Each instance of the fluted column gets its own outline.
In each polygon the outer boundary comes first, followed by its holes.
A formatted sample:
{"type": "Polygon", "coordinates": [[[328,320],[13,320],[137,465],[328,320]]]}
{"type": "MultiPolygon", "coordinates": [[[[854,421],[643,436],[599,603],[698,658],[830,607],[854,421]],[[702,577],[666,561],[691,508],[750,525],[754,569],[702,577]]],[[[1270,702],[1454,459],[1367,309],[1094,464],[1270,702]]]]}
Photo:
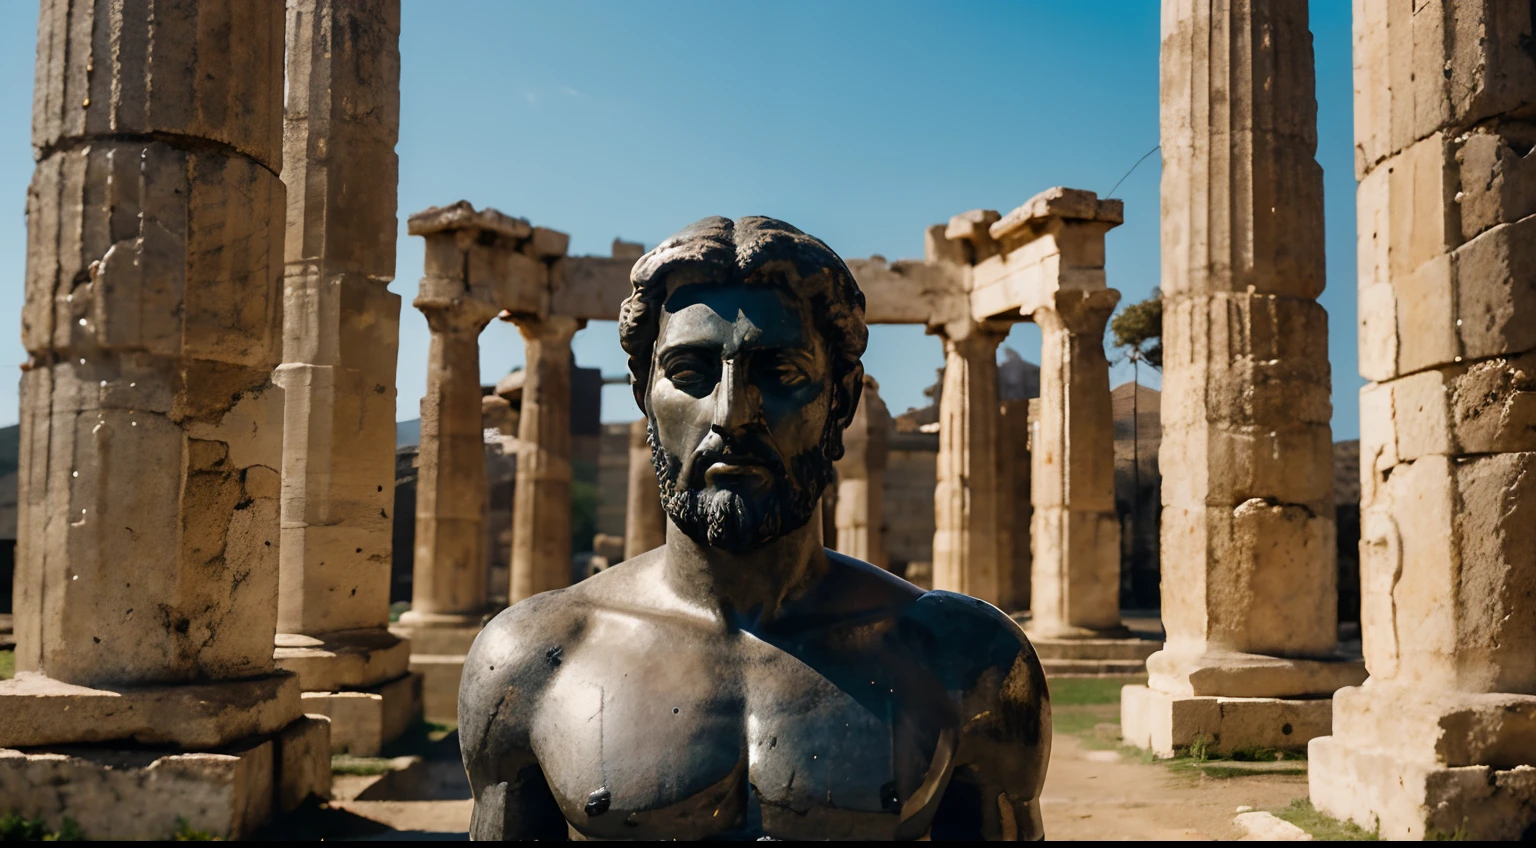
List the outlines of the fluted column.
{"type": "Polygon", "coordinates": [[[514,318],[525,342],[526,364],[519,428],[520,443],[515,484],[510,597],[512,604],[538,593],[569,585],[571,568],[571,498],[570,383],[572,362],[571,341],[584,322],[563,315],[544,318],[514,318]]]}
{"type": "Polygon", "coordinates": [[[1250,746],[1295,748],[1328,730],[1327,702],[1315,699],[1362,677],[1359,664],[1336,662],[1336,596],[1327,315],[1316,299],[1324,288],[1322,173],[1315,160],[1316,112],[1312,50],[1305,3],[1286,0],[1164,0],[1161,71],[1163,344],[1161,560],[1166,648],[1148,659],[1152,697],[1146,709],[1192,716],[1174,709],[1173,700],[1194,696],[1307,697],[1313,700],[1254,702],[1224,710],[1216,728],[1174,723],[1173,737],[1150,744],[1164,753],[1190,743],[1194,735],[1212,736],[1214,751],[1250,746]]]}
{"type": "Polygon", "coordinates": [[[327,724],[302,717],[297,679],[274,671],[283,391],[271,378],[281,356],[284,186],[282,180],[283,5],[213,0],[168,9],[106,0],[43,0],[39,16],[32,141],[38,159],[26,200],[27,262],[21,330],[28,357],[21,378],[18,550],[15,582],[16,676],[0,688],[0,808],[58,829],[66,816],[99,839],[170,838],[180,814],[196,829],[237,838],[314,790],[329,791],[327,724]],[[182,753],[215,751],[190,769],[182,753]]]}
{"type": "Polygon", "coordinates": [[[994,604],[1001,603],[996,529],[999,519],[996,487],[998,418],[996,349],[1006,334],[987,325],[956,324],[942,330],[945,353],[945,366],[939,408],[940,441],[935,496],[936,527],[933,548],[933,588],[969,594],[994,604]]]}
{"type": "Polygon", "coordinates": [[[1054,305],[1037,308],[1032,315],[1042,332],[1040,411],[1031,434],[1031,498],[1033,510],[1030,532],[1032,580],[1030,633],[1050,638],[1128,636],[1119,616],[1120,547],[1113,478],[1113,426],[1107,361],[1103,344],[1106,323],[1120,296],[1114,289],[1057,292],[1054,305]]]}
{"type": "MultiPolygon", "coordinates": [[[[393,512],[395,384],[400,297],[387,289],[395,274],[397,138],[399,118],[399,0],[338,3],[331,0],[289,0],[284,178],[289,190],[286,241],[284,359],[274,378],[286,393],[277,662],[299,674],[306,692],[377,685],[405,673],[410,649],[387,632],[393,512]]],[[[383,739],[350,739],[340,726],[333,728],[333,744],[359,755],[374,755],[383,739]]],[[[307,710],[341,716],[377,737],[381,721],[350,721],[355,711],[329,709],[331,702],[310,697],[307,710]]],[[[359,694],[338,699],[375,704],[359,694]]]]}
{"type": "Polygon", "coordinates": [[[643,418],[632,423],[630,427],[629,456],[624,557],[628,560],[664,544],[667,518],[661,504],[657,479],[652,461],[648,435],[648,420],[643,418]]]}
{"type": "Polygon", "coordinates": [[[1529,3],[1433,0],[1407,6],[1376,0],[1359,0],[1354,21],[1360,374],[1372,382],[1360,391],[1362,641],[1370,678],[1366,686],[1342,689],[1334,696],[1332,734],[1309,745],[1311,800],[1319,809],[1377,830],[1383,838],[1521,839],[1536,831],[1536,785],[1529,776],[1536,757],[1536,432],[1530,399],[1536,396],[1536,161],[1529,152],[1536,139],[1536,64],[1531,55],[1533,24],[1529,3]]]}
{"type": "Polygon", "coordinates": [[[879,396],[878,383],[866,374],[859,406],[852,421],[843,433],[844,457],[836,463],[837,487],[835,507],[836,537],[829,546],[840,552],[886,569],[888,562],[884,541],[884,486],[891,418],[885,403],[879,396]]]}

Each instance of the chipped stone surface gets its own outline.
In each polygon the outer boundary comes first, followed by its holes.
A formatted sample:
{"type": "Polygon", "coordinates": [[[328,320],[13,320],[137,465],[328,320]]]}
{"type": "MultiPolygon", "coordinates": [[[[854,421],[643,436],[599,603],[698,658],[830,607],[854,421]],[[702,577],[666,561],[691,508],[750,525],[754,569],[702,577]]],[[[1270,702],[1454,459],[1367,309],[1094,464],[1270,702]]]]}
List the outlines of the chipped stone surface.
{"type": "Polygon", "coordinates": [[[1230,751],[1245,747],[1305,751],[1308,741],[1330,733],[1332,714],[1329,699],[1290,699],[1267,697],[1176,696],[1144,685],[1124,686],[1121,697],[1121,735],[1126,744],[1152,751],[1155,756],[1166,758],[1183,753],[1199,740],[1211,751],[1230,751]]]}

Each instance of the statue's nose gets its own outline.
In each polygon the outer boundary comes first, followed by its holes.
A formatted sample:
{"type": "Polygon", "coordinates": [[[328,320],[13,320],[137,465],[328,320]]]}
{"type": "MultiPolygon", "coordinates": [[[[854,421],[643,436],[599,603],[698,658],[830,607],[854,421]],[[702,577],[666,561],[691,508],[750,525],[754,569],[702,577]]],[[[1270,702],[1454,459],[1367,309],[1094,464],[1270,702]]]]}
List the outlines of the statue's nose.
{"type": "Polygon", "coordinates": [[[712,424],[714,428],[729,434],[739,433],[755,419],[757,399],[745,375],[745,361],[739,357],[722,361],[722,377],[715,390],[714,397],[715,406],[712,424]]]}

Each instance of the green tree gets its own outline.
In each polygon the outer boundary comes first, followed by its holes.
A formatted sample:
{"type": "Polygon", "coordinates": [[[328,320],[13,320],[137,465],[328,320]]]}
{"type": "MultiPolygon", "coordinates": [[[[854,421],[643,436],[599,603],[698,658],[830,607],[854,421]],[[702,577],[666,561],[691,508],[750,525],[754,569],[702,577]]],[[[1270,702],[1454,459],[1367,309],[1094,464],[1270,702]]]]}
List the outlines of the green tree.
{"type": "Polygon", "coordinates": [[[1126,350],[1125,356],[1139,369],[1139,364],[1144,361],[1155,368],[1161,369],[1163,352],[1161,340],[1163,317],[1163,306],[1159,288],[1154,290],[1147,299],[1127,306],[1111,320],[1110,329],[1114,346],[1126,350]]]}

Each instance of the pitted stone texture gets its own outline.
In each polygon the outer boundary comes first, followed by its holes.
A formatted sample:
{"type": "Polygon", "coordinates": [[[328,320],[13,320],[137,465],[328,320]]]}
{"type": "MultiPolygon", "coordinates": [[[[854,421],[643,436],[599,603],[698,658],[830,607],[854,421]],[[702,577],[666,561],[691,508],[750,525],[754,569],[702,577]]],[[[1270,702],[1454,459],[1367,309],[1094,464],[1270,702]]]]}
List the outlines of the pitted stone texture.
{"type": "Polygon", "coordinates": [[[1390,475],[1363,494],[1361,544],[1362,618],[1365,652],[1373,677],[1464,691],[1536,693],[1536,621],[1528,612],[1536,602],[1536,496],[1531,487],[1536,453],[1521,452],[1461,457],[1430,455],[1390,468],[1390,475]]]}
{"type": "Polygon", "coordinates": [[[396,678],[407,669],[411,644],[381,627],[326,634],[323,639],[294,634],[278,634],[274,656],[278,667],[297,675],[304,692],[326,692],[349,688],[367,687],[396,678]]]}
{"type": "Polygon", "coordinates": [[[203,139],[227,146],[276,174],[280,169],[282,146],[284,19],[281,4],[184,0],[156,3],[153,14],[122,0],[44,0],[39,18],[32,144],[43,155],[81,139],[162,134],[203,139]]]}
{"type": "Polygon", "coordinates": [[[1145,686],[1124,686],[1121,697],[1121,736],[1127,744],[1152,751],[1155,756],[1167,758],[1185,752],[1198,741],[1213,753],[1228,753],[1245,748],[1269,748],[1281,750],[1304,750],[1309,740],[1329,734],[1331,726],[1331,702],[1327,699],[1296,699],[1217,697],[1192,697],[1167,694],[1145,686]]]}
{"type": "Polygon", "coordinates": [[[306,692],[302,695],[304,710],[327,717],[331,723],[328,754],[346,754],[365,757],[377,756],[386,744],[399,737],[422,716],[422,676],[415,673],[406,673],[397,678],[361,691],[306,692]]]}
{"type": "Polygon", "coordinates": [[[1179,696],[1207,696],[1300,698],[1325,697],[1344,686],[1358,685],[1366,679],[1364,663],[1358,658],[1340,656],[1325,660],[1288,658],[1224,651],[1189,652],[1176,644],[1148,655],[1146,663],[1150,686],[1158,691],[1179,696]]]}
{"type": "Polygon", "coordinates": [[[330,746],[331,723],[324,715],[305,714],[283,729],[276,739],[276,806],[278,812],[293,812],[311,797],[323,800],[330,798],[332,778],[330,763],[330,746]]]}
{"type": "Polygon", "coordinates": [[[67,683],[23,671],[13,679],[0,682],[0,746],[25,747],[81,743],[134,742],[145,745],[171,745],[186,750],[211,750],[245,737],[276,732],[301,715],[298,678],[283,673],[244,681],[110,689],[96,689],[67,683]]]}

